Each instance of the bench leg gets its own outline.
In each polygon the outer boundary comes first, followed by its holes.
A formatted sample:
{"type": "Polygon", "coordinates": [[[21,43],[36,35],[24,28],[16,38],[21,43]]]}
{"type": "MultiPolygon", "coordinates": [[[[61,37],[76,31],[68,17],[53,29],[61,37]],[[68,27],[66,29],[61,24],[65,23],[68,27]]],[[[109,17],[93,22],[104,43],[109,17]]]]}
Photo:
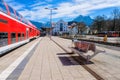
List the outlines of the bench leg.
{"type": "Polygon", "coordinates": [[[86,63],[88,64],[90,60],[90,55],[88,55],[86,61],[87,59],[86,63]]]}

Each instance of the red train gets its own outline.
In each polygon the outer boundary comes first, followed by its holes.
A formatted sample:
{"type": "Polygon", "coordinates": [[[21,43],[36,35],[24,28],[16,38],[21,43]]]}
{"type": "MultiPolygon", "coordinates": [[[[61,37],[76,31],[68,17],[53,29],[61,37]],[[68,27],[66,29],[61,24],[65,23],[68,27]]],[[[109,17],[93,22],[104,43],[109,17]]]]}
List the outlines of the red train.
{"type": "Polygon", "coordinates": [[[23,17],[23,16],[18,13],[18,12],[8,5],[2,0],[0,0],[0,55],[14,48],[26,43],[30,41],[28,40],[38,37],[40,35],[40,31],[29,21],[24,18],[23,17]]]}
{"type": "Polygon", "coordinates": [[[106,35],[109,37],[120,37],[120,31],[103,31],[105,32],[101,32],[96,35],[99,37],[104,37],[106,35]]]}

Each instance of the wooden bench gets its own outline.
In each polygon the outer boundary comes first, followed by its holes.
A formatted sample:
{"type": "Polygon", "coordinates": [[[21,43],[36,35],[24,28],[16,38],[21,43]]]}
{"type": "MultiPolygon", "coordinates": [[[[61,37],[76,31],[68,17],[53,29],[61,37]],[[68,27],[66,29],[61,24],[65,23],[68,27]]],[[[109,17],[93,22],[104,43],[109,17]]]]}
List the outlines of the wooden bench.
{"type": "Polygon", "coordinates": [[[88,61],[99,53],[105,52],[105,50],[100,50],[96,49],[96,45],[95,44],[91,42],[81,41],[73,41],[74,45],[74,47],[70,47],[70,49],[71,49],[73,53],[77,53],[78,54],[82,57],[88,61]],[[90,56],[89,51],[92,51],[92,53],[90,56]],[[88,54],[87,55],[87,53],[88,53],[88,54]]]}

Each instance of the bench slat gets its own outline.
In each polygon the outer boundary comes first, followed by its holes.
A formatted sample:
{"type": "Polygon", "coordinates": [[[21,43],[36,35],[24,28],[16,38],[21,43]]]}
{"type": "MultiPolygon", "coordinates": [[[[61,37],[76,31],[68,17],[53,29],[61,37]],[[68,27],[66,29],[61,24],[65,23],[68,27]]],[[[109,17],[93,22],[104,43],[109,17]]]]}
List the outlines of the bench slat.
{"type": "Polygon", "coordinates": [[[94,53],[96,46],[95,48],[95,44],[89,42],[81,41],[76,41],[75,43],[74,41],[75,48],[84,52],[88,52],[88,50],[92,50],[94,53]]]}
{"type": "Polygon", "coordinates": [[[95,44],[93,43],[88,42],[84,41],[75,41],[74,43],[75,47],[70,47],[70,48],[73,52],[78,54],[88,61],[99,53],[104,52],[106,51],[97,50],[95,44]],[[89,55],[84,55],[84,53],[86,53],[90,50],[95,54],[89,55]]]}

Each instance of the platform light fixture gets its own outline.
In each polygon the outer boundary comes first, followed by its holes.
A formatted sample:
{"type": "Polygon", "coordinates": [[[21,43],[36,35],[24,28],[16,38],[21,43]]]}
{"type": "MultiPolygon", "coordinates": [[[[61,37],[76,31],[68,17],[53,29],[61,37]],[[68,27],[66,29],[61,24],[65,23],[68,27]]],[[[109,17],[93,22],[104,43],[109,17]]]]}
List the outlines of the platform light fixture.
{"type": "Polygon", "coordinates": [[[47,8],[47,7],[44,9],[50,10],[50,26],[52,29],[52,12],[53,10],[57,10],[59,8],[47,8]]]}

